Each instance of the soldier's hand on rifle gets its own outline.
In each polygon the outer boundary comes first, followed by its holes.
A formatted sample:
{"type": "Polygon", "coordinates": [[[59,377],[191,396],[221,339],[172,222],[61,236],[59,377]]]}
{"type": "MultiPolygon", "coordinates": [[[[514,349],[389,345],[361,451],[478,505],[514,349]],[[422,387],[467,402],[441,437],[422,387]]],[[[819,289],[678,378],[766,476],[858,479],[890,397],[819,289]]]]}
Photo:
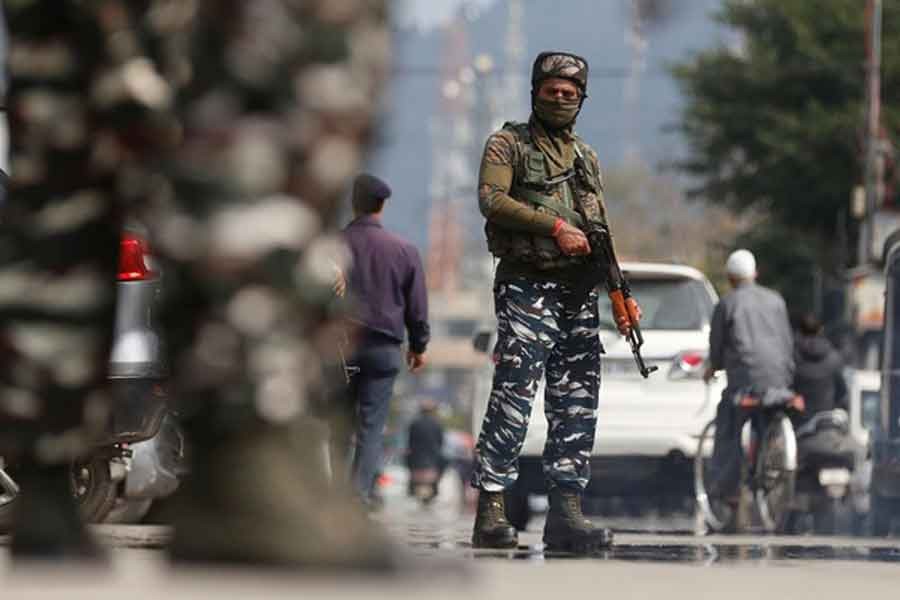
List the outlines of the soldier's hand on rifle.
{"type": "Polygon", "coordinates": [[[626,336],[630,333],[633,325],[639,324],[642,314],[642,312],[636,300],[632,297],[624,298],[623,302],[620,295],[618,299],[611,296],[612,302],[612,310],[615,323],[621,335],[626,336]]]}
{"type": "Polygon", "coordinates": [[[640,307],[635,298],[631,297],[627,297],[625,301],[626,307],[631,324],[639,324],[642,317],[642,311],[640,307]]]}
{"type": "Polygon", "coordinates": [[[567,255],[590,255],[591,249],[586,236],[580,229],[566,222],[562,219],[557,219],[552,234],[557,244],[563,253],[567,255]]]}

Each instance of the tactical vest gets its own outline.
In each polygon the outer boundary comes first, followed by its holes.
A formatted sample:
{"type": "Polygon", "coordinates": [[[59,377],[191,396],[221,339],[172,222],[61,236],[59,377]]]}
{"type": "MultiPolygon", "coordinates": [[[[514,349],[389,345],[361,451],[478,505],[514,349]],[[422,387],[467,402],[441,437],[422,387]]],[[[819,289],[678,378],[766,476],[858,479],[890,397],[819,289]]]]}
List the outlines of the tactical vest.
{"type": "MultiPolygon", "coordinates": [[[[513,199],[526,204],[538,211],[561,218],[571,225],[581,228],[585,225],[582,212],[592,221],[602,221],[602,212],[596,195],[571,171],[550,180],[544,154],[533,142],[528,123],[506,122],[502,128],[515,134],[517,148],[517,163],[514,167],[513,180],[509,194],[513,199]]],[[[507,258],[531,265],[540,270],[557,269],[586,264],[587,258],[563,255],[554,238],[506,229],[488,221],[484,226],[489,250],[497,258],[507,258]]],[[[590,177],[596,190],[601,190],[600,178],[592,161],[586,161],[590,177]]],[[[582,154],[587,154],[581,141],[575,140],[582,154]]]]}

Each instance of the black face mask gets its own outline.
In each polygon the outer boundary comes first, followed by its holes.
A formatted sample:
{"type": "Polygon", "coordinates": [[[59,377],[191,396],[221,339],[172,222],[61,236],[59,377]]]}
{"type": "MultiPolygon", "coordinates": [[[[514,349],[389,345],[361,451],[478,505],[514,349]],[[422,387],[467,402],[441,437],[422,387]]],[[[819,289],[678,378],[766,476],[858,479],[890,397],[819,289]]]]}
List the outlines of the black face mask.
{"type": "Polygon", "coordinates": [[[582,104],[581,100],[566,100],[559,98],[549,99],[534,97],[533,108],[535,114],[541,122],[553,129],[561,129],[568,126],[574,121],[578,114],[582,104]]]}

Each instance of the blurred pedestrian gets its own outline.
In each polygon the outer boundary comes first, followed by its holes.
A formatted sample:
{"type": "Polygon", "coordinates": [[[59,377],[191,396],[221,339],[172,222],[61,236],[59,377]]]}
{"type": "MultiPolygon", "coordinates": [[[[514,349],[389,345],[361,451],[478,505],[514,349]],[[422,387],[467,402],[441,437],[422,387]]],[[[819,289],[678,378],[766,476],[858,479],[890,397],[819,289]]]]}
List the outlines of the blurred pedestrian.
{"type": "Polygon", "coordinates": [[[354,181],[352,196],[353,220],[344,230],[344,238],[350,250],[351,264],[348,276],[348,292],[355,304],[353,320],[357,328],[355,349],[349,361],[357,370],[351,379],[349,394],[356,417],[354,452],[351,477],[355,491],[363,503],[372,503],[376,477],[383,459],[383,432],[387,419],[395,380],[405,362],[410,372],[417,373],[426,365],[426,350],[430,337],[427,311],[428,305],[424,269],[418,251],[413,245],[385,229],[382,223],[382,214],[391,190],[385,182],[369,174],[360,174],[354,181]],[[401,346],[408,335],[408,349],[404,358],[401,346]]]}
{"type": "Polygon", "coordinates": [[[419,415],[409,424],[406,461],[410,474],[409,494],[413,496],[416,483],[422,483],[431,486],[434,495],[429,500],[436,496],[439,483],[447,464],[444,454],[444,443],[445,439],[444,428],[438,418],[438,403],[428,397],[421,402],[419,415]]]}
{"type": "Polygon", "coordinates": [[[68,479],[69,462],[87,453],[103,431],[109,403],[104,384],[112,329],[120,216],[127,211],[149,226],[155,254],[165,272],[164,317],[171,385],[192,444],[192,474],[173,499],[171,556],[182,561],[382,567],[392,562],[381,535],[351,502],[331,493],[320,464],[310,460],[324,440],[308,417],[311,401],[322,384],[322,363],[335,349],[328,332],[334,312],[335,278],[328,261],[339,253],[337,238],[324,234],[371,132],[390,51],[384,3],[377,0],[334,8],[331,1],[250,0],[146,1],[23,0],[5,4],[10,33],[11,176],[0,245],[0,452],[23,462],[22,507],[15,526],[13,550],[17,557],[97,556],[78,519],[68,479]]]}
{"type": "MultiPolygon", "coordinates": [[[[582,515],[581,500],[590,476],[589,460],[594,439],[600,382],[600,351],[597,283],[585,274],[590,271],[590,246],[582,228],[587,220],[607,224],[599,163],[595,152],[574,133],[575,120],[587,96],[588,64],[583,58],[564,52],[539,53],[532,68],[532,113],[528,123],[509,123],[488,138],[482,159],[478,187],[479,206],[485,218],[489,251],[500,260],[496,273],[494,291],[498,328],[493,386],[477,447],[477,462],[472,484],[480,490],[472,543],[477,547],[507,548],[517,546],[517,534],[505,515],[504,493],[518,478],[518,462],[539,381],[546,377],[545,407],[549,428],[544,454],[544,470],[550,490],[550,507],[542,539],[550,549],[587,550],[608,546],[613,541],[611,531],[594,525],[582,515]],[[576,175],[575,166],[582,163],[588,172],[576,175]]],[[[614,315],[622,333],[627,332],[627,315],[614,315]]]]}
{"type": "Polygon", "coordinates": [[[824,327],[815,315],[808,313],[798,318],[796,324],[794,390],[805,398],[805,410],[796,416],[798,425],[806,421],[817,413],[830,411],[837,408],[848,410],[848,388],[843,374],[844,362],[839,352],[824,334],[824,327]]]}
{"type": "Polygon", "coordinates": [[[727,386],[723,393],[717,409],[710,495],[736,508],[738,501],[740,464],[741,460],[740,435],[743,424],[740,411],[733,401],[735,393],[744,388],[790,388],[795,368],[793,338],[785,302],[778,292],[756,284],[757,268],[754,255],[746,249],[739,249],[730,254],[725,265],[732,291],[724,296],[715,307],[711,324],[708,363],[703,380],[709,384],[717,371],[724,369],[727,377],[727,386]]]}
{"type": "Polygon", "coordinates": [[[804,398],[804,410],[792,415],[798,439],[798,454],[801,464],[813,463],[820,458],[831,458],[853,454],[854,444],[848,428],[834,426],[837,422],[849,427],[849,392],[843,372],[844,366],[843,358],[825,335],[823,325],[814,314],[808,313],[796,319],[794,390],[804,398]],[[810,421],[817,415],[837,410],[845,412],[827,427],[818,428],[810,421]]]}

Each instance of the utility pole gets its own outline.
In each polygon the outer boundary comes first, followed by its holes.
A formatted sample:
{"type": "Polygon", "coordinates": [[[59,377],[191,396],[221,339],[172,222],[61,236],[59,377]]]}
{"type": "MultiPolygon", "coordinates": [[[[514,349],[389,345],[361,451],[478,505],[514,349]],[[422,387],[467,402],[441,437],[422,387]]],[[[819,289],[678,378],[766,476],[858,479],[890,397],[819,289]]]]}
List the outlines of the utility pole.
{"type": "Polygon", "coordinates": [[[640,100],[640,89],[641,79],[646,69],[646,59],[648,44],[646,29],[645,16],[642,10],[642,3],[638,0],[631,0],[629,4],[629,24],[625,31],[625,41],[631,51],[631,59],[626,80],[623,86],[623,98],[625,107],[626,123],[626,135],[625,156],[627,163],[639,163],[641,157],[639,140],[640,100]]]}
{"type": "Polygon", "coordinates": [[[870,264],[878,250],[873,247],[875,241],[876,215],[883,203],[883,177],[884,165],[880,127],[880,87],[882,8],[882,0],[867,0],[866,6],[867,58],[867,111],[865,171],[865,199],[866,213],[860,227],[858,265],[870,264]]]}

